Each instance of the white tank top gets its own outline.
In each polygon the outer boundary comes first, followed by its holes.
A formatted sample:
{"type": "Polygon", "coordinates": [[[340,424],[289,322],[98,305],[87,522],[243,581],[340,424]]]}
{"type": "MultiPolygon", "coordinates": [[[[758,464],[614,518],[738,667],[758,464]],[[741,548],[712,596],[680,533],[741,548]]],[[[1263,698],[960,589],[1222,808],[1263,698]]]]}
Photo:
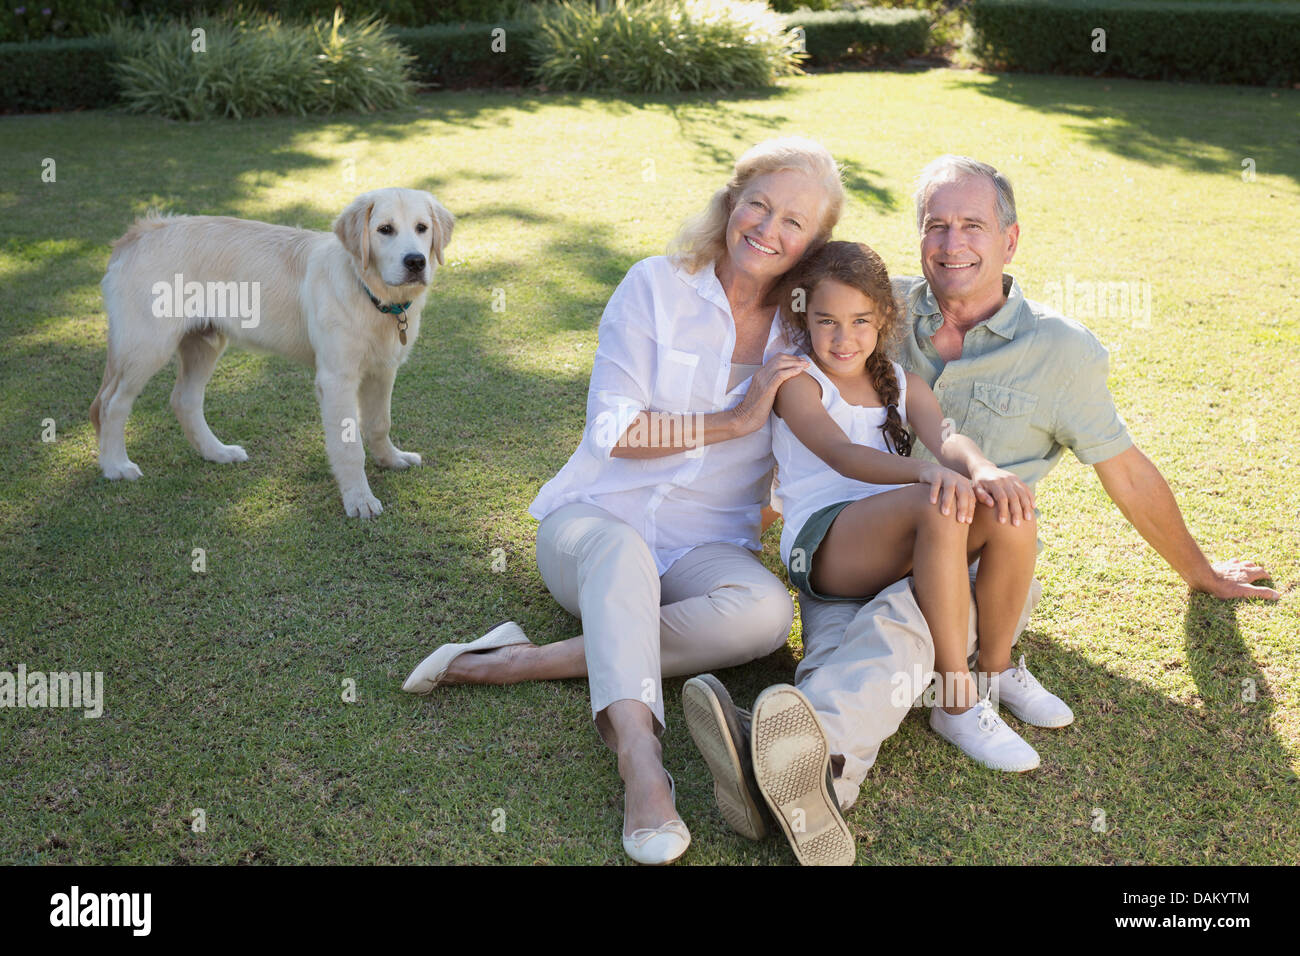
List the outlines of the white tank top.
{"type": "MultiPolygon", "coordinates": [[[[872,484],[843,476],[801,443],[783,420],[774,414],[772,418],[772,445],[778,468],[779,494],[783,504],[783,531],[780,544],[782,562],[788,566],[792,546],[805,522],[817,511],[829,505],[846,500],[857,500],[902,486],[872,484]]],[[[821,385],[821,403],[830,416],[853,443],[889,452],[881,427],[886,420],[887,409],[856,406],[845,401],[835,386],[810,356],[803,355],[811,364],[804,370],[821,385]]],[[[906,377],[902,367],[896,361],[893,365],[899,386],[898,411],[903,424],[907,425],[906,402],[906,377]]]]}

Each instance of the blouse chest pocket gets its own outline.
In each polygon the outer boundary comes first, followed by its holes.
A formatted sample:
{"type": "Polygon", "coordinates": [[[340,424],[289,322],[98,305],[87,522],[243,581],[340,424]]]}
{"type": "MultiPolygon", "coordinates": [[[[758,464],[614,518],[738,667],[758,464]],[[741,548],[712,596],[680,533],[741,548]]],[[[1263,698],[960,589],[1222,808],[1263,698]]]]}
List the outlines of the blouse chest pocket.
{"type": "Polygon", "coordinates": [[[699,354],[669,348],[661,353],[656,373],[653,400],[653,410],[673,412],[686,412],[691,410],[693,402],[693,386],[700,358],[699,354]]]}
{"type": "Polygon", "coordinates": [[[973,389],[972,402],[964,430],[979,446],[984,455],[996,465],[1005,466],[1028,457],[1032,453],[1028,446],[1029,430],[1039,396],[1016,389],[987,382],[976,382],[973,389]]]}

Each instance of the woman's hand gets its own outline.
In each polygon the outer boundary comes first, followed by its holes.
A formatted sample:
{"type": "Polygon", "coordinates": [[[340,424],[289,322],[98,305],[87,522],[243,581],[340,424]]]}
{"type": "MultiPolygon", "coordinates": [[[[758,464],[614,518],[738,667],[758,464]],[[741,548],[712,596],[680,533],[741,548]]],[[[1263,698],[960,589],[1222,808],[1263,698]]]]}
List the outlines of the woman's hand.
{"type": "Polygon", "coordinates": [[[732,411],[738,437],[754,432],[761,428],[770,415],[778,389],[787,380],[801,373],[809,364],[806,359],[787,353],[781,353],[773,358],[754,373],[748,389],[741,402],[732,411]]]}
{"type": "Polygon", "coordinates": [[[1023,481],[1013,473],[989,464],[972,470],[971,481],[979,502],[997,509],[997,521],[1005,524],[1009,518],[1016,527],[1024,520],[1031,520],[1034,516],[1035,499],[1033,493],[1023,481]]]}
{"type": "Polygon", "coordinates": [[[931,485],[931,503],[939,505],[942,513],[946,515],[955,513],[956,521],[964,523],[972,523],[977,500],[970,480],[956,471],[937,464],[926,464],[920,471],[919,483],[931,485]]]}

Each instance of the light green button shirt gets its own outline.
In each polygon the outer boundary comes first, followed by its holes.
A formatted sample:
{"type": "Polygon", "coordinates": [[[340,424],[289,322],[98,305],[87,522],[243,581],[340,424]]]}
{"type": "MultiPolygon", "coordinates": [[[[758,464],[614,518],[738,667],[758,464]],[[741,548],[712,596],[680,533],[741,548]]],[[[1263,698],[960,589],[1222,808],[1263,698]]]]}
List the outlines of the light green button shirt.
{"type": "MultiPolygon", "coordinates": [[[[1094,465],[1123,451],[1134,444],[1107,388],[1108,352],[1092,332],[1077,322],[1062,316],[1041,304],[1026,300],[1012,276],[1002,276],[1007,301],[998,312],[966,333],[961,358],[945,363],[930,340],[943,323],[938,304],[924,277],[897,277],[892,281],[908,329],[898,361],[930,385],[945,417],[953,419],[957,430],[977,443],[985,456],[998,466],[1016,473],[1031,488],[1054,467],[1067,447],[1085,464],[1094,465]]],[[[913,454],[932,460],[927,450],[918,441],[913,454]]]]}

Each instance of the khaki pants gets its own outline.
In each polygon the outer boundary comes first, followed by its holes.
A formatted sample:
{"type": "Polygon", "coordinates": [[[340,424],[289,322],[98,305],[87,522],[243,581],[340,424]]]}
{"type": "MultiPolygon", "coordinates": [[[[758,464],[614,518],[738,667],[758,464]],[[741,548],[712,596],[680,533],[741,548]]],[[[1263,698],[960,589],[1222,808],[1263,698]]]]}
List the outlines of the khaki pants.
{"type": "MultiPolygon", "coordinates": [[[[897,730],[934,675],[934,650],[930,631],[916,601],[911,575],[879,592],[868,602],[827,602],[799,592],[804,654],[796,673],[796,683],[815,708],[828,737],[831,753],[844,756],[843,771],[834,784],[842,809],[846,810],[856,801],[862,781],[875,761],[882,743],[897,730]]],[[[1016,629],[1017,640],[1041,595],[1041,585],[1035,579],[1016,629]]],[[[973,586],[976,565],[971,568],[972,593],[968,643],[969,659],[973,663],[977,647],[976,619],[973,586]]]]}
{"type": "Polygon", "coordinates": [[[659,733],[664,727],[661,678],[689,675],[742,664],[770,654],[786,644],[794,611],[786,585],[765,569],[753,553],[737,545],[717,543],[698,546],[682,557],[660,578],[653,557],[643,538],[629,524],[590,504],[574,503],[559,508],[542,520],[537,533],[537,566],[551,594],[567,611],[581,618],[593,715],[602,738],[610,743],[602,713],[615,700],[640,700],[652,710],[659,733]]]}

